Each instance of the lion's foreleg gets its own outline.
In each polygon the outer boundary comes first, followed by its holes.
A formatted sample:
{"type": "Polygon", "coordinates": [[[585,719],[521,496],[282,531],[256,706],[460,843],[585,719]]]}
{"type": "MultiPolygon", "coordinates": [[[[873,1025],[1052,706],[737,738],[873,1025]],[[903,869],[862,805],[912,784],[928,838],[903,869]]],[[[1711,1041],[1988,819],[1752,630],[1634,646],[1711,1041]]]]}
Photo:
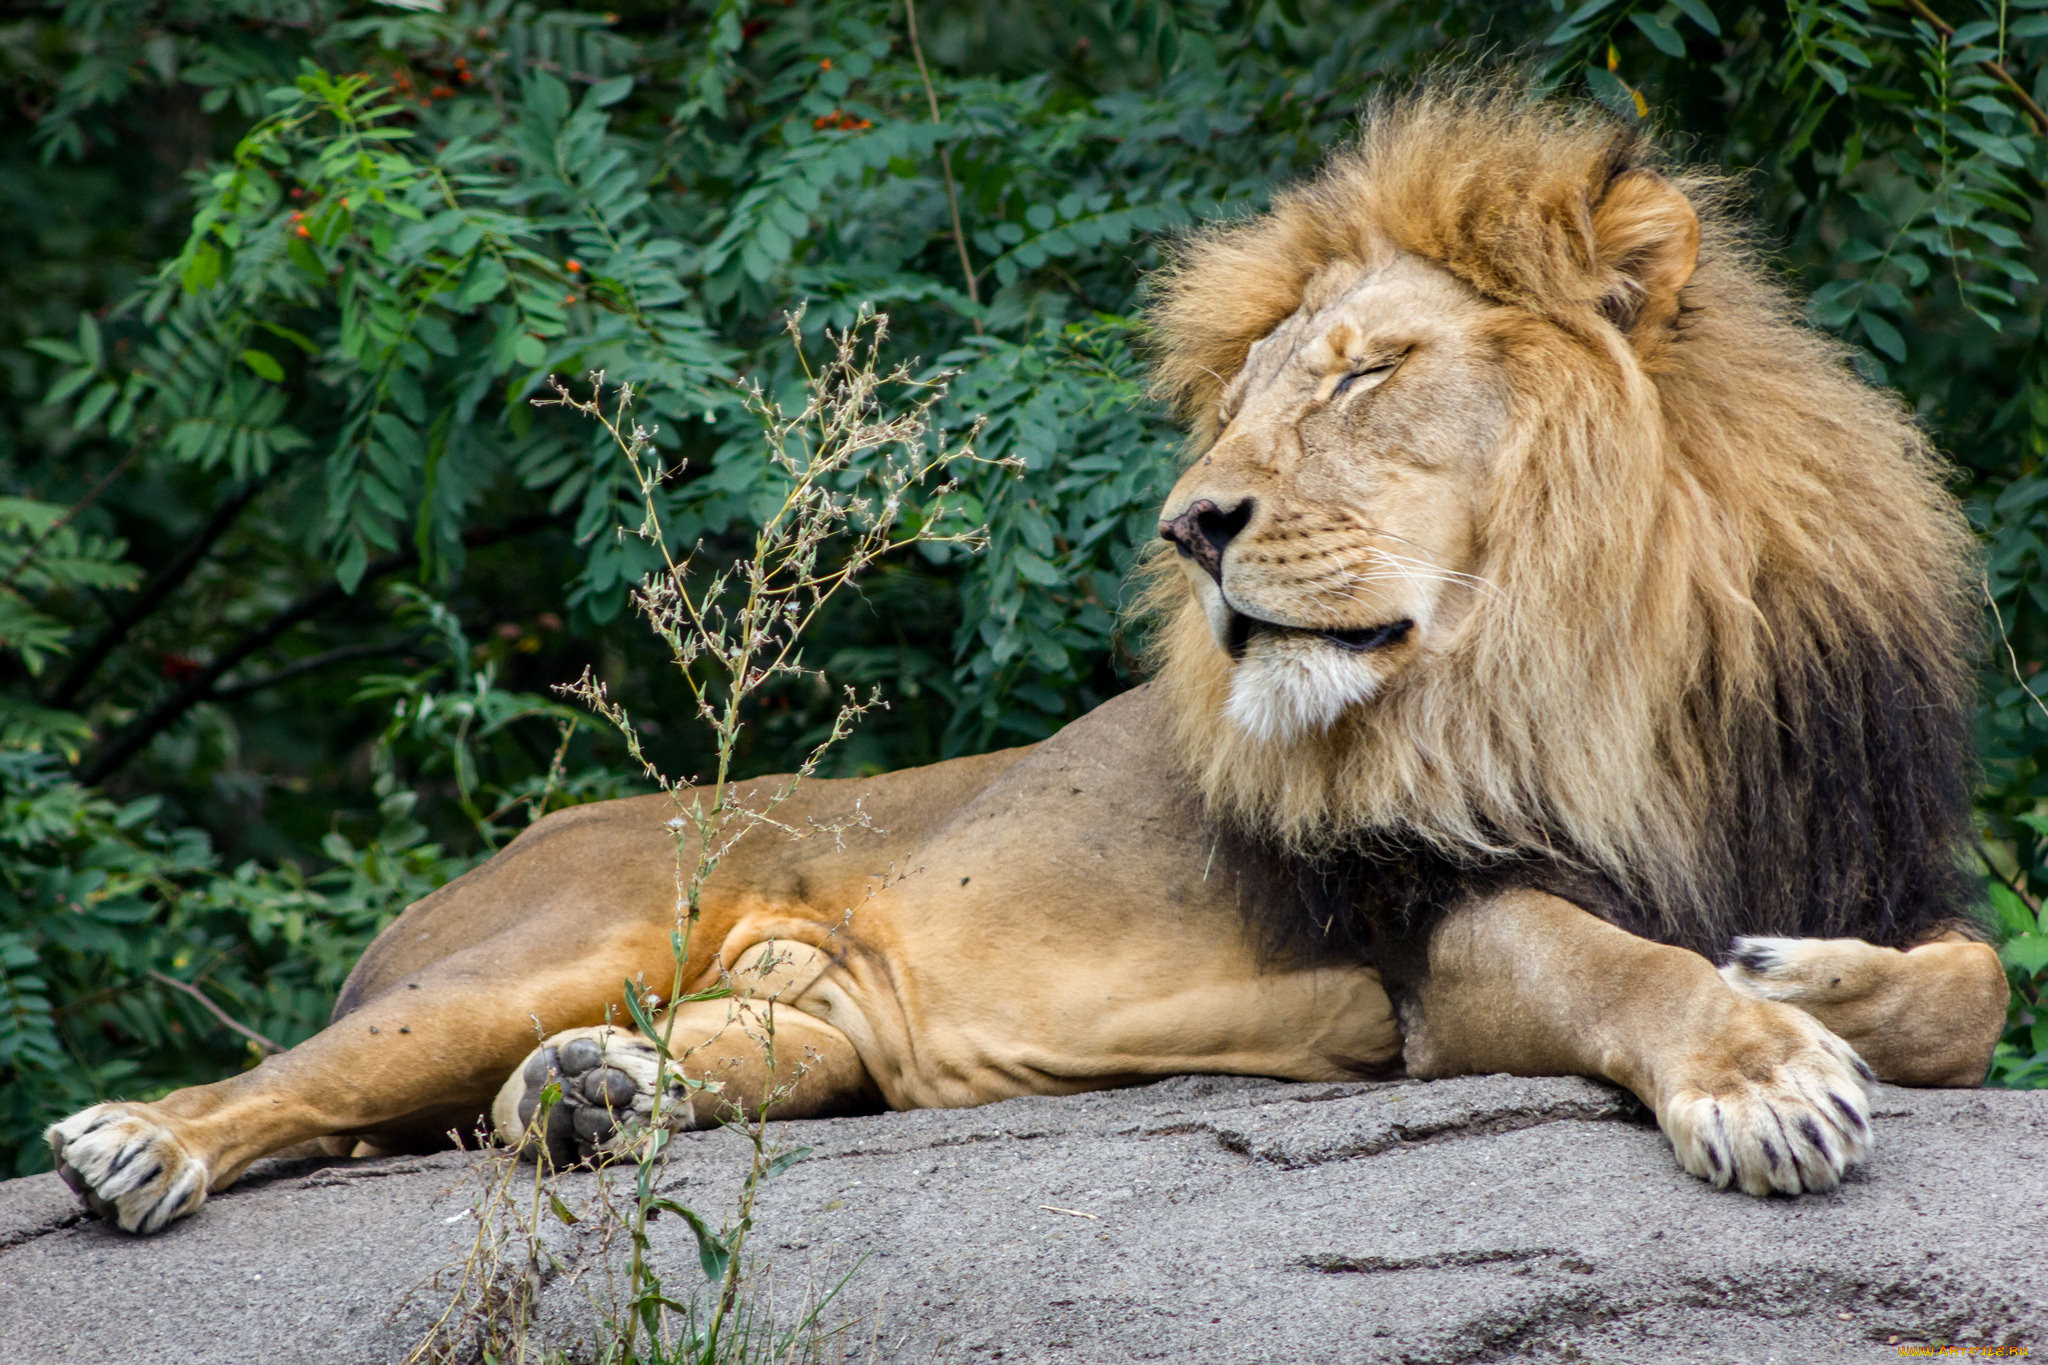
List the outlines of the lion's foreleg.
{"type": "Polygon", "coordinates": [[[1733,991],[1699,955],[1637,938],[1552,895],[1517,891],[1455,910],[1438,924],[1399,983],[1406,1063],[1412,1075],[1437,1076],[1503,1071],[1526,1075],[1585,1074],[1624,1084],[1651,1107],[1685,1168],[1721,1187],[1732,1183],[1753,1194],[1829,1189],[1870,1150],[1866,1068],[1851,1049],[1805,1012],[1733,991]]]}
{"type": "Polygon", "coordinates": [[[1721,975],[1742,994],[1792,1005],[1810,1014],[1856,1049],[1881,1079],[1903,1085],[1974,1086],[1982,1082],[2006,1019],[2009,988],[1995,949],[1953,932],[1904,952],[1855,940],[1738,938],[1721,975]]]}

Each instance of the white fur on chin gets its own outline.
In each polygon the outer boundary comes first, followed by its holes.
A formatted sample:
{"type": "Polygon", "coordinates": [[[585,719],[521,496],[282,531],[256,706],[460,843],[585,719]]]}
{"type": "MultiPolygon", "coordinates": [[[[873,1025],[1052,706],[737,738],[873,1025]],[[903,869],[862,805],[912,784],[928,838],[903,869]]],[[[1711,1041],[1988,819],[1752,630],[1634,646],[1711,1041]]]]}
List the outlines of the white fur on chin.
{"type": "Polygon", "coordinates": [[[1255,639],[1233,669],[1227,716],[1247,736],[1260,743],[1286,742],[1325,730],[1350,707],[1371,699],[1379,691],[1379,680],[1372,666],[1360,657],[1310,637],[1286,636],[1255,639]]]}

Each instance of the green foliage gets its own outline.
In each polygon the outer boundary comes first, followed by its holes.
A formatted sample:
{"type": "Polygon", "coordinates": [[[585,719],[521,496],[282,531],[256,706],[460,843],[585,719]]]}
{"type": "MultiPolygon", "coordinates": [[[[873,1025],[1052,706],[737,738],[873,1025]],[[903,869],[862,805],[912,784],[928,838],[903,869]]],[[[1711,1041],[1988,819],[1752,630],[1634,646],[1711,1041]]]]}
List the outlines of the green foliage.
{"type": "Polygon", "coordinates": [[[200,996],[280,1047],[298,1043],[324,1021],[336,985],[393,907],[415,898],[461,870],[410,816],[416,796],[392,787],[383,793],[378,828],[359,840],[335,832],[323,843],[324,869],[306,876],[292,867],[224,866],[202,830],[162,827],[153,797],[120,805],[67,778],[52,757],[29,749],[0,751],[0,1064],[10,1079],[0,1090],[0,1129],[10,1141],[5,1169],[20,1175],[48,1164],[35,1135],[52,1116],[112,1092],[151,1092],[228,1072],[261,1056],[260,1044],[228,1032],[200,996]]]}
{"type": "MultiPolygon", "coordinates": [[[[379,917],[510,836],[534,809],[620,790],[621,743],[564,712],[547,688],[591,668],[663,771],[703,774],[717,757],[675,719],[691,705],[684,681],[619,618],[629,590],[667,551],[736,562],[777,491],[732,378],[786,399],[802,386],[777,319],[806,300],[805,329],[847,326],[866,303],[894,319],[893,360],[958,371],[940,439],[987,413],[980,452],[1024,469],[967,476],[965,514],[991,527],[985,553],[938,546],[878,572],[816,623],[807,655],[835,684],[882,685],[891,706],[834,753],[832,772],[871,771],[1043,736],[1131,681],[1117,620],[1178,441],[1143,391],[1142,280],[1175,228],[1251,208],[1346,137],[1362,101],[1443,55],[1521,53],[1537,77],[1685,133],[1700,158],[1739,169],[1771,250],[1873,377],[1897,387],[1952,457],[1986,548],[1983,836],[2018,996],[1999,1078],[2043,1079],[2039,910],[2048,887],[2048,712],[2033,697],[2048,650],[2048,382],[2038,212],[2048,171],[2048,2],[1612,0],[1340,5],[1328,0],[1112,0],[924,6],[914,51],[901,0],[544,6],[534,0],[450,0],[444,12],[355,0],[41,0],[0,24],[9,137],[0,167],[0,725],[15,838],[0,854],[9,1032],[0,1038],[1,1144],[35,1162],[33,1127],[95,1089],[142,1093],[210,1075],[246,1056],[246,1041],[151,971],[198,984],[235,1020],[283,1043],[315,1028],[350,954],[379,917]],[[590,424],[528,404],[547,376],[596,370],[633,384],[680,470],[657,489],[663,545],[639,540],[640,494],[590,424]],[[32,890],[91,875],[115,895],[32,890]]],[[[741,774],[794,767],[833,724],[835,690],[793,680],[770,687],[733,763],[741,774]]]]}
{"type": "MultiPolygon", "coordinates": [[[[1994,878],[1987,891],[2000,942],[1999,952],[2012,989],[2008,1029],[1995,1054],[1991,1070],[1991,1083],[2016,1088],[2048,1088],[2048,916],[2003,878],[1994,878]]],[[[2048,817],[2030,815],[2023,818],[2025,825],[2036,834],[2043,833],[2048,817]]]]}
{"type": "MultiPolygon", "coordinates": [[[[25,498],[0,496],[0,648],[14,652],[31,678],[43,674],[52,657],[63,654],[72,631],[61,616],[91,589],[114,590],[133,588],[140,574],[123,559],[126,546],[117,539],[79,534],[66,507],[25,498]]],[[[38,739],[61,746],[85,733],[77,718],[26,703],[9,710],[11,742],[28,747],[38,739]]]]}

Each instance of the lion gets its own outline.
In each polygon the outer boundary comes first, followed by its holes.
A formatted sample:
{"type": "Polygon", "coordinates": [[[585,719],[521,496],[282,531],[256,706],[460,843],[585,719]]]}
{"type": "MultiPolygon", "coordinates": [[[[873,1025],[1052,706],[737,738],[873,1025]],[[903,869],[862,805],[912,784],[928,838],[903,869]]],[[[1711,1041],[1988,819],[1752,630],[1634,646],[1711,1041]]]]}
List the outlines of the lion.
{"type": "MultiPolygon", "coordinates": [[[[863,780],[810,781],[718,862],[677,972],[677,804],[658,795],[550,813],[485,864],[403,911],[354,967],[324,1032],[242,1075],[144,1103],[100,1103],[48,1130],[58,1169],[92,1208],[129,1232],[156,1232],[264,1155],[317,1137],[334,1151],[399,1151],[480,1123],[564,1162],[616,1151],[663,1100],[669,1122],[703,1124],[770,1104],[785,1117],[978,1104],[1211,1071],[1310,1081],[1491,1072],[1596,1076],[1640,1096],[1689,1173],[1754,1194],[1827,1191],[1872,1150],[1869,1081],[1965,1086],[1981,1081],[2006,1011],[2003,971],[1973,925],[1959,853],[1967,836],[1973,545],[1930,446],[1896,399],[1856,378],[1841,347],[1809,331],[1745,245],[1721,181],[1662,161],[1650,136],[1595,109],[1472,85],[1431,89],[1375,108],[1358,142],[1259,216],[1194,234],[1160,278],[1152,308],[1160,389],[1190,429],[1190,463],[1166,500],[1147,592],[1158,621],[1153,678],[1038,744],[863,780]],[[629,984],[670,981],[672,1063],[621,1011],[629,984]]],[[[780,778],[738,789],[762,803],[780,778]]]]}

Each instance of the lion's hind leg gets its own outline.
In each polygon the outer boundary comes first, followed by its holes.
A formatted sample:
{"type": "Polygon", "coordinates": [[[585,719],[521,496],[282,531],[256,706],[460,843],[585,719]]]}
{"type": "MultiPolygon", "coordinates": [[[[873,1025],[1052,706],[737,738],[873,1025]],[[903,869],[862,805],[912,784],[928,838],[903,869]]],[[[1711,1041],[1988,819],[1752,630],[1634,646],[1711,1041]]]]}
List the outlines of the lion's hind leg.
{"type": "Polygon", "coordinates": [[[637,1030],[608,1025],[570,1030],[547,1038],[505,1082],[490,1110],[498,1140],[543,1151],[557,1167],[590,1160],[629,1144],[659,1110],[661,1125],[678,1130],[714,1126],[737,1114],[756,1115],[766,1108],[785,1118],[817,1117],[877,1107],[875,1088],[851,1041],[840,1030],[790,1006],[713,1000],[679,1006],[661,1025],[672,1060],[664,1064],[655,1042],[637,1030]]]}
{"type": "Polygon", "coordinates": [[[1808,1013],[1856,1050],[1883,1081],[1913,1086],[1975,1086],[1982,1081],[2007,1014],[2007,982],[1994,948],[1954,932],[1903,952],[1852,939],[1738,938],[1720,972],[1729,985],[1748,997],[1792,1005],[1808,1013]]]}

